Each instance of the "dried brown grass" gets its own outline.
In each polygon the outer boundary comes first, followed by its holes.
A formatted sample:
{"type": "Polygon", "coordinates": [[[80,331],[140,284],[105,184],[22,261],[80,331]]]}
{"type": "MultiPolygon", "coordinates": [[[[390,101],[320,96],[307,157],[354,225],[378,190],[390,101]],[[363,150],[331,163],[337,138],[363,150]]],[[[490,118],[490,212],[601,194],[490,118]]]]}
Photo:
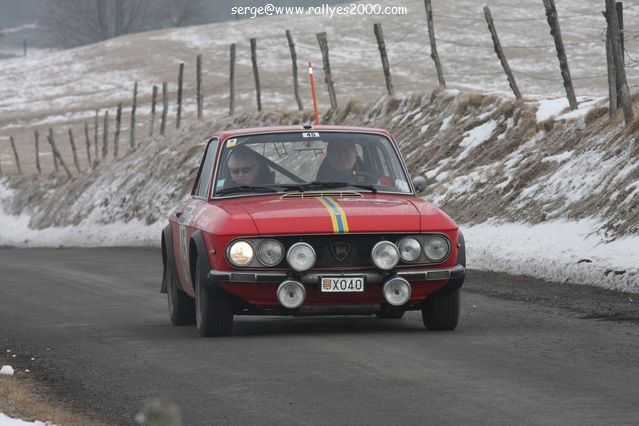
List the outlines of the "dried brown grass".
{"type": "Polygon", "coordinates": [[[54,399],[40,386],[34,380],[21,376],[0,376],[0,411],[8,416],[29,421],[37,420],[50,422],[62,426],[69,426],[104,425],[108,424],[96,418],[71,409],[63,403],[54,399]]]}
{"type": "Polygon", "coordinates": [[[625,135],[634,135],[638,133],[639,131],[639,118],[635,117],[635,119],[625,127],[625,135]]]}
{"type": "Polygon", "coordinates": [[[609,107],[600,107],[598,108],[594,108],[589,111],[586,115],[585,120],[586,125],[589,127],[604,117],[608,115],[609,111],[609,107]]]}

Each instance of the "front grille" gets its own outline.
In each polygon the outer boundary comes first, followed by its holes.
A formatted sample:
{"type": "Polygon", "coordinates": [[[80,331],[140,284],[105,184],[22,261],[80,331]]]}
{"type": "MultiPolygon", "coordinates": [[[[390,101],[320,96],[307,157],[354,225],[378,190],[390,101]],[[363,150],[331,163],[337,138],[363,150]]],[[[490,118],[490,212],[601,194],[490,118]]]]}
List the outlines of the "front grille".
{"type": "Polygon", "coordinates": [[[282,242],[286,250],[295,243],[301,241],[310,244],[314,249],[317,255],[315,267],[333,267],[340,266],[344,267],[357,266],[368,266],[373,267],[371,259],[371,252],[374,245],[381,240],[397,241],[401,236],[391,234],[387,235],[377,234],[357,235],[351,234],[349,235],[312,235],[306,236],[284,237],[277,238],[282,242]],[[341,262],[337,258],[344,254],[345,247],[348,246],[348,253],[341,262]]]}

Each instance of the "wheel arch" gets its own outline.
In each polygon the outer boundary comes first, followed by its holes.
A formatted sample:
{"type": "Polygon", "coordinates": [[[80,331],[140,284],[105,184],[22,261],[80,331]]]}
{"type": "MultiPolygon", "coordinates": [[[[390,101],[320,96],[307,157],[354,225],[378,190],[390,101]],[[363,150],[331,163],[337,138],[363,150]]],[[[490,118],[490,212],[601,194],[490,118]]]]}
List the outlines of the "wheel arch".
{"type": "Polygon", "coordinates": [[[208,279],[208,274],[211,268],[207,254],[206,246],[201,231],[197,230],[191,237],[189,243],[189,271],[192,285],[195,289],[197,267],[199,262],[201,277],[203,283],[207,283],[208,279]]]}
{"type": "Polygon", "coordinates": [[[464,265],[462,266],[466,267],[466,252],[465,239],[463,234],[461,230],[458,230],[458,257],[457,264],[464,265]]]}
{"type": "Polygon", "coordinates": [[[208,292],[219,296],[230,297],[224,290],[219,287],[217,282],[207,276],[211,270],[211,266],[208,255],[208,251],[201,231],[197,230],[192,236],[189,243],[189,271],[193,286],[195,291],[196,283],[196,274],[198,264],[200,269],[200,278],[208,292]]]}

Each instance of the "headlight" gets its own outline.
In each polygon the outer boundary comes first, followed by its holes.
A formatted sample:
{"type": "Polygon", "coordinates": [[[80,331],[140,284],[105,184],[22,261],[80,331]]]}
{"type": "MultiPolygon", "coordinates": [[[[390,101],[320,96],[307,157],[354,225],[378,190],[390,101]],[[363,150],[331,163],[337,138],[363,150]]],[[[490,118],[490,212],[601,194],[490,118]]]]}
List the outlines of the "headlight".
{"type": "Polygon", "coordinates": [[[306,243],[302,242],[299,242],[292,245],[289,249],[287,255],[287,260],[290,266],[296,271],[301,272],[308,270],[314,265],[316,259],[316,255],[313,247],[306,243]]]}
{"type": "Polygon", "coordinates": [[[411,287],[409,283],[404,278],[395,277],[390,280],[384,284],[383,289],[384,297],[388,303],[394,306],[400,306],[406,303],[410,299],[411,293],[411,287]]]}
{"type": "Polygon", "coordinates": [[[265,240],[260,243],[257,252],[257,260],[265,266],[274,266],[280,263],[283,257],[283,247],[278,241],[274,240],[265,240]]]}
{"type": "Polygon", "coordinates": [[[253,248],[249,242],[241,240],[235,242],[229,247],[228,254],[228,259],[233,265],[238,266],[245,266],[249,264],[253,259],[254,253],[253,248]]]}
{"type": "Polygon", "coordinates": [[[380,241],[373,247],[371,255],[373,263],[379,268],[385,270],[390,270],[396,266],[399,260],[399,251],[397,247],[391,242],[387,241],[380,241]]]}
{"type": "Polygon", "coordinates": [[[424,253],[431,261],[435,262],[439,262],[446,258],[450,251],[450,246],[448,241],[445,237],[438,235],[434,235],[426,237],[424,245],[424,253]]]}
{"type": "Polygon", "coordinates": [[[291,309],[295,309],[302,305],[306,296],[306,291],[304,287],[301,283],[291,280],[287,280],[280,284],[277,290],[277,298],[284,307],[291,309]]]}
{"type": "Polygon", "coordinates": [[[422,248],[420,243],[415,238],[409,237],[401,239],[398,245],[399,253],[402,260],[406,262],[413,262],[420,256],[422,248]]]}

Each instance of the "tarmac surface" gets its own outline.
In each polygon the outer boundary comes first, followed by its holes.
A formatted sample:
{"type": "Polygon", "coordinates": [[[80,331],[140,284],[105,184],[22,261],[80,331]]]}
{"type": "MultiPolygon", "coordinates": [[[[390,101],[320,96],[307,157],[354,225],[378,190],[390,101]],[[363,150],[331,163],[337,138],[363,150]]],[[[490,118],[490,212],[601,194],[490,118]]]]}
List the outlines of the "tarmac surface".
{"type": "Polygon", "coordinates": [[[178,402],[186,425],[223,424],[347,424],[351,425],[426,424],[636,424],[639,414],[639,295],[616,293],[585,286],[556,283],[487,272],[469,271],[462,295],[462,314],[458,329],[453,332],[426,332],[418,312],[410,312],[402,320],[380,320],[373,317],[236,317],[232,337],[201,339],[193,326],[175,327],[169,323],[166,296],[159,293],[162,269],[160,252],[152,249],[112,248],[108,249],[0,249],[0,352],[10,349],[19,368],[26,368],[60,399],[114,424],[136,424],[134,418],[147,399],[164,394],[178,402]]]}

